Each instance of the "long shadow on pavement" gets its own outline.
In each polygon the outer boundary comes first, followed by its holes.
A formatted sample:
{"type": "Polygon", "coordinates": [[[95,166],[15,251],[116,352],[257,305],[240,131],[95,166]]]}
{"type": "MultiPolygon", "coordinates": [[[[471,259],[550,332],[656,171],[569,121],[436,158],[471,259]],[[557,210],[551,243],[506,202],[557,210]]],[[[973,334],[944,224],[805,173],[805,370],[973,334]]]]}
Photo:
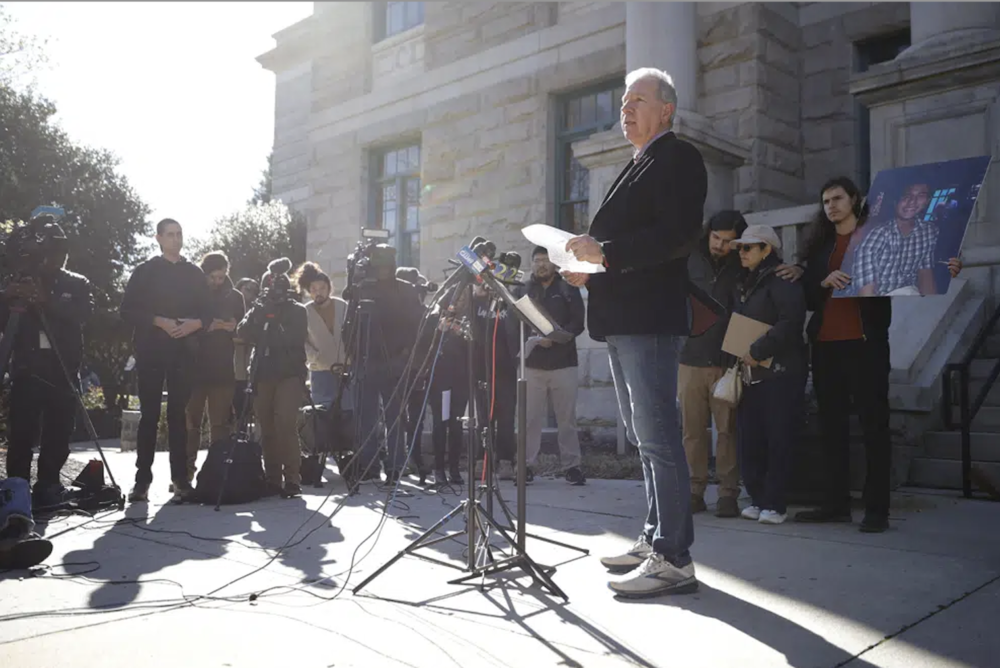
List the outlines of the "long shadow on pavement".
{"type": "MultiPolygon", "coordinates": [[[[124,517],[99,536],[92,547],[67,553],[63,560],[65,565],[80,563],[96,563],[101,567],[89,578],[106,581],[89,595],[89,605],[94,608],[121,608],[135,602],[145,584],[157,581],[169,585],[167,580],[142,577],[188,561],[203,561],[217,559],[226,553],[226,537],[206,537],[194,546],[181,546],[169,541],[166,535],[157,535],[159,526],[177,518],[177,514],[186,510],[183,506],[166,505],[159,507],[151,518],[146,515],[146,503],[128,506],[124,517]],[[129,528],[141,529],[148,526],[150,532],[128,531],[129,528]],[[113,559],[113,565],[106,564],[113,559]]],[[[234,516],[224,525],[228,534],[232,535],[240,530],[234,523],[246,524],[243,531],[249,529],[250,517],[234,516]]],[[[171,598],[181,592],[171,592],[171,598]]]]}

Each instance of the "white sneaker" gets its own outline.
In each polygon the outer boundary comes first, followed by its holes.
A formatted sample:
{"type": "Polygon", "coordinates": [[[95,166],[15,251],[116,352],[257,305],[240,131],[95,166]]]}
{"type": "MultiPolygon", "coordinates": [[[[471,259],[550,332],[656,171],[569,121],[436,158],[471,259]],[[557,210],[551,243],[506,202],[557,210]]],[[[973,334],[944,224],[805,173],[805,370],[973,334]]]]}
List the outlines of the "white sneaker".
{"type": "Polygon", "coordinates": [[[696,592],[698,588],[693,562],[681,568],[675,566],[658,553],[651,552],[639,569],[635,576],[619,582],[610,582],[608,586],[617,595],[627,598],[643,598],[667,594],[686,594],[696,592]]]}
{"type": "Polygon", "coordinates": [[[743,509],[741,513],[741,517],[745,519],[755,521],[759,520],[762,512],[760,508],[756,506],[751,505],[743,509]]]}
{"type": "Polygon", "coordinates": [[[759,512],[759,517],[758,522],[762,524],[778,525],[784,523],[787,517],[787,514],[771,510],[763,510],[759,512]]]}
{"type": "Polygon", "coordinates": [[[646,540],[644,536],[640,536],[631,548],[625,553],[621,555],[601,558],[601,564],[612,573],[626,573],[642,565],[652,552],[651,546],[646,540]]]}

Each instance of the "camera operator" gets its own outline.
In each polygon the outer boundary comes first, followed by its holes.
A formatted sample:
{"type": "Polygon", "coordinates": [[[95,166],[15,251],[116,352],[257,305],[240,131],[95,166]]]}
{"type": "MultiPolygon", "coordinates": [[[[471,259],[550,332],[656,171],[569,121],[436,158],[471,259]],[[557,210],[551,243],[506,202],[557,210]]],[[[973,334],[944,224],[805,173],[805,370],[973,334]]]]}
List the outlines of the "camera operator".
{"type": "Polygon", "coordinates": [[[32,450],[37,441],[40,445],[37,482],[34,487],[34,503],[38,508],[62,504],[65,490],[60,482],[60,472],[69,455],[69,441],[75,425],[76,397],[62,367],[63,362],[70,375],[78,377],[83,355],[82,327],[92,310],[91,288],[88,279],[64,269],[68,256],[67,237],[51,215],[41,215],[31,221],[38,231],[41,244],[37,274],[12,283],[3,291],[0,303],[0,327],[7,327],[12,309],[27,305],[20,319],[12,349],[9,370],[11,382],[9,401],[9,441],[7,459],[7,475],[30,481],[32,450]],[[45,314],[50,329],[47,333],[38,312],[45,314]]]}
{"type": "Polygon", "coordinates": [[[359,447],[358,464],[362,479],[377,477],[375,465],[380,439],[375,437],[379,414],[379,403],[383,405],[386,434],[386,454],[383,462],[387,484],[395,484],[400,478],[407,454],[403,442],[404,429],[402,400],[413,376],[411,371],[404,383],[400,385],[424,313],[416,288],[408,282],[396,278],[395,248],[385,244],[372,246],[370,253],[370,268],[373,280],[364,280],[359,287],[358,298],[374,302],[369,325],[369,341],[361,343],[362,350],[368,349],[360,391],[360,433],[363,440],[359,447]]]}
{"type": "Polygon", "coordinates": [[[167,218],[157,223],[156,236],[162,254],[140,264],[131,275],[125,289],[120,309],[121,318],[134,328],[133,341],[141,416],[137,436],[137,469],[134,487],[129,496],[129,502],[147,501],[151,482],[164,382],[167,388],[167,431],[174,502],[183,502],[193,496],[193,489],[187,479],[186,443],[187,439],[186,407],[190,398],[192,362],[197,351],[198,339],[192,335],[211,326],[213,320],[210,293],[203,271],[180,254],[183,244],[183,230],[177,221],[167,218]]]}
{"type": "Polygon", "coordinates": [[[298,412],[303,400],[307,368],[305,348],[308,334],[306,308],[295,299],[288,273],[292,265],[286,257],[271,262],[261,280],[262,294],[237,327],[237,337],[254,345],[251,363],[252,374],[248,382],[255,384],[254,413],[261,429],[265,473],[269,495],[280,493],[285,499],[301,495],[301,460],[297,429],[298,412]]]}

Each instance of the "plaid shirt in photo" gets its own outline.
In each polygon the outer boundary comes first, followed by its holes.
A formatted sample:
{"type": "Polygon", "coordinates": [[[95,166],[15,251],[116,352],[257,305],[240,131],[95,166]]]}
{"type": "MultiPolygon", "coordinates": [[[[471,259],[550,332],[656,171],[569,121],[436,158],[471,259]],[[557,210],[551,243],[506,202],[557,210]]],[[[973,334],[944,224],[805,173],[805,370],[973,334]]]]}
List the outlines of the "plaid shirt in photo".
{"type": "Polygon", "coordinates": [[[875,282],[877,294],[884,295],[897,289],[917,285],[917,271],[934,268],[934,255],[939,233],[937,226],[933,223],[920,221],[908,236],[903,237],[893,219],[871,231],[857,249],[853,267],[852,285],[859,289],[875,282]]]}

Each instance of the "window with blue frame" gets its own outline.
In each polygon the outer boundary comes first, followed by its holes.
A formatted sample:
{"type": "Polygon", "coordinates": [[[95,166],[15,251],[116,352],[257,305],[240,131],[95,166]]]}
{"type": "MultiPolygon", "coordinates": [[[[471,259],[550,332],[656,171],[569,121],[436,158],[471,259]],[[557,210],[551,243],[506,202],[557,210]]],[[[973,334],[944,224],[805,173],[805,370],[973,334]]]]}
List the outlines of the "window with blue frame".
{"type": "Polygon", "coordinates": [[[625,89],[622,76],[612,81],[568,94],[558,99],[558,112],[556,154],[558,174],[556,186],[557,190],[557,227],[574,232],[583,232],[589,228],[589,172],[573,155],[571,144],[595,133],[608,130],[618,125],[622,99],[625,89]]]}

